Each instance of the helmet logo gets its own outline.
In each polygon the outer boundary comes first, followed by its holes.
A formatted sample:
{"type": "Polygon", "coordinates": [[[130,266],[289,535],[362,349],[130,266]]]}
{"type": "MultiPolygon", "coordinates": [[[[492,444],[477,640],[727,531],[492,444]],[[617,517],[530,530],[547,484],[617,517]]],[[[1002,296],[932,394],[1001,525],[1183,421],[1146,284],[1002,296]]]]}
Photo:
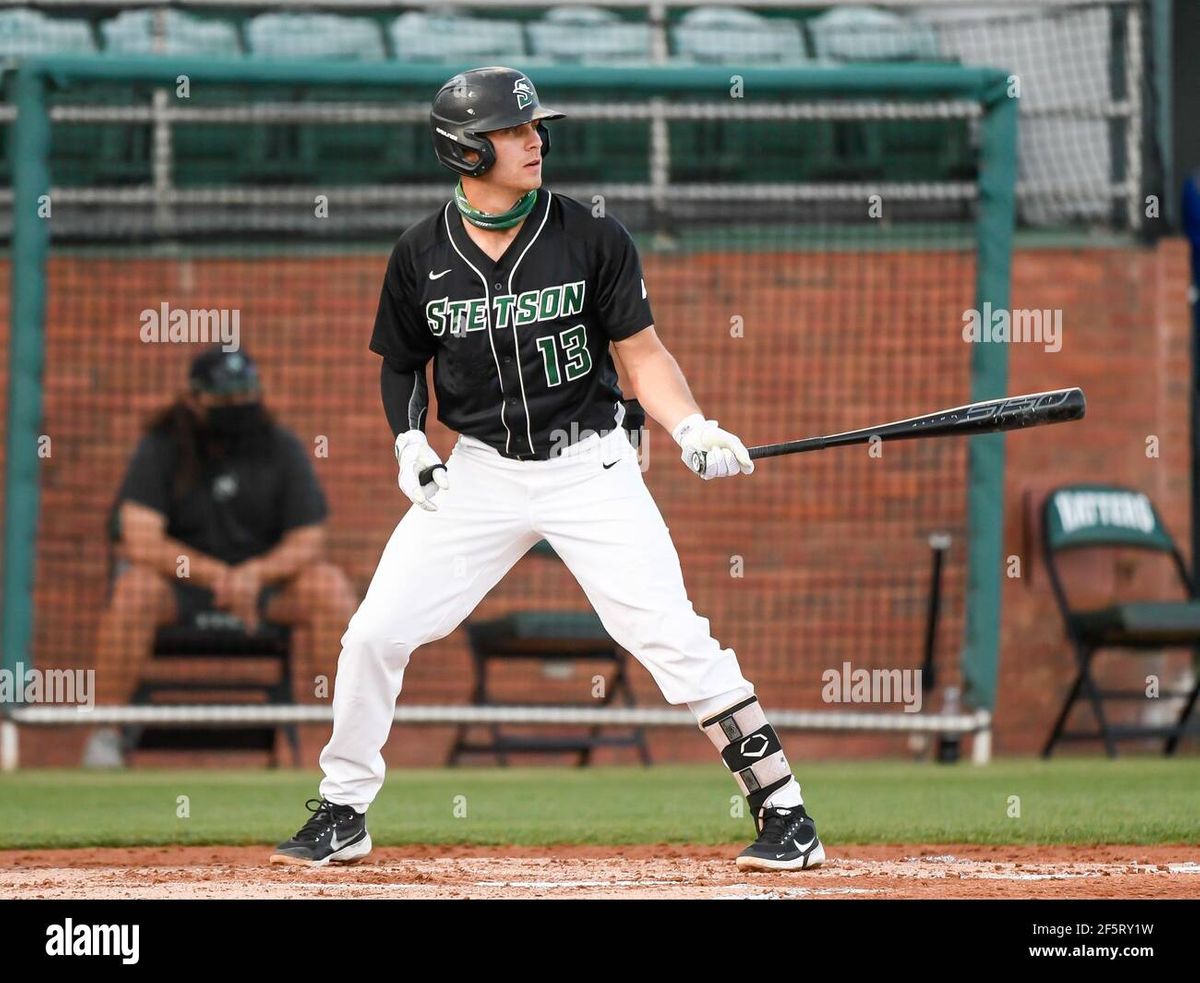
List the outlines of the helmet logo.
{"type": "Polygon", "coordinates": [[[518,109],[523,109],[530,105],[534,99],[534,93],[532,85],[527,78],[521,77],[514,82],[513,94],[515,95],[518,109]]]}

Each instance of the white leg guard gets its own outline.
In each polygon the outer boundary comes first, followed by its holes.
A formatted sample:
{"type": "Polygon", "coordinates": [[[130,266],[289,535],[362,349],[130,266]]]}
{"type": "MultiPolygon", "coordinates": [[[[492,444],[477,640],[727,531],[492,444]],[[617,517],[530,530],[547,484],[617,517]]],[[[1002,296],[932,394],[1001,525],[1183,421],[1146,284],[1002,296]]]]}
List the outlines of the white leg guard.
{"type": "MultiPolygon", "coordinates": [[[[755,822],[756,830],[761,831],[763,809],[773,794],[785,790],[795,782],[776,732],[768,722],[756,696],[751,696],[698,722],[699,729],[703,730],[719,751],[726,766],[733,774],[748,802],[755,822]]],[[[794,793],[799,796],[798,784],[794,793]]]]}

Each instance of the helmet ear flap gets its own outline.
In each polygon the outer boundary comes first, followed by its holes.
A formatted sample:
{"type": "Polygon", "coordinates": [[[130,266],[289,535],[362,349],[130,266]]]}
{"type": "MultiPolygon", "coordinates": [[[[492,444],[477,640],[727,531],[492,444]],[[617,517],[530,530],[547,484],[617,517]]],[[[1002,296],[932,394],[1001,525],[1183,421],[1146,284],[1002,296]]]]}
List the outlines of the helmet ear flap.
{"type": "Polygon", "coordinates": [[[541,157],[545,158],[548,154],[550,150],[550,135],[549,131],[542,121],[539,120],[536,125],[536,129],[542,141],[541,157]]]}
{"type": "MultiPolygon", "coordinates": [[[[464,143],[467,149],[475,150],[479,155],[479,160],[472,164],[464,160],[464,165],[469,169],[465,172],[467,176],[478,177],[490,169],[494,164],[496,159],[493,144],[485,137],[474,137],[464,134],[464,143]]],[[[460,154],[463,148],[459,148],[460,154]]]]}
{"type": "Polygon", "coordinates": [[[435,135],[435,143],[442,163],[464,176],[479,177],[495,164],[495,150],[488,138],[464,133],[456,142],[443,137],[435,135]],[[479,160],[472,162],[465,157],[468,150],[475,151],[479,156],[479,160]]]}

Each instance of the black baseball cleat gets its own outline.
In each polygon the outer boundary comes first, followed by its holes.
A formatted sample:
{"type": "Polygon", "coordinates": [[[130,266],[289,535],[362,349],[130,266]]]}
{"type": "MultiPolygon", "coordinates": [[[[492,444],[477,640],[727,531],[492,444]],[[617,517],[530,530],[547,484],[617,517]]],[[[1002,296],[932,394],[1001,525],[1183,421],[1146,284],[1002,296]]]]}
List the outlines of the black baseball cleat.
{"type": "Polygon", "coordinates": [[[825,859],[824,849],[816,833],[815,824],[802,805],[791,807],[766,808],[763,812],[763,820],[757,840],[743,851],[735,860],[739,868],[750,870],[796,870],[813,868],[821,865],[825,859]]]}
{"type": "Polygon", "coordinates": [[[292,838],[278,845],[269,862],[275,864],[293,864],[309,866],[323,866],[330,863],[352,863],[360,861],[370,853],[372,844],[365,822],[365,813],[357,813],[352,807],[334,804],[323,799],[310,799],[304,805],[313,815],[292,838]]]}

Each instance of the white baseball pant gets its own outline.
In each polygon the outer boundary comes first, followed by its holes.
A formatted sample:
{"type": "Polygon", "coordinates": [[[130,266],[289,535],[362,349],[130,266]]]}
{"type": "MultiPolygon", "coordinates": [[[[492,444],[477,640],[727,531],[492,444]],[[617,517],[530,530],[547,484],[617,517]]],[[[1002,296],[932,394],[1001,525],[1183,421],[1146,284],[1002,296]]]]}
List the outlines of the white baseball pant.
{"type": "Polygon", "coordinates": [[[343,636],[335,683],[333,733],[320,757],[322,797],[364,812],[382,787],[386,767],[381,751],[388,737],[406,666],[415,648],[453,632],[500,579],[538,540],[545,538],[577,579],[608,633],[649,671],[669,704],[688,704],[698,719],[754,694],[753,686],[743,677],[734,650],[721,647],[686,595],[679,559],[659,510],[643,480],[636,451],[620,427],[567,446],[563,456],[546,461],[515,461],[469,436],[460,436],[446,463],[449,488],[437,492],[435,513],[413,506],[406,512],[388,541],[366,595],[343,636]]]}

